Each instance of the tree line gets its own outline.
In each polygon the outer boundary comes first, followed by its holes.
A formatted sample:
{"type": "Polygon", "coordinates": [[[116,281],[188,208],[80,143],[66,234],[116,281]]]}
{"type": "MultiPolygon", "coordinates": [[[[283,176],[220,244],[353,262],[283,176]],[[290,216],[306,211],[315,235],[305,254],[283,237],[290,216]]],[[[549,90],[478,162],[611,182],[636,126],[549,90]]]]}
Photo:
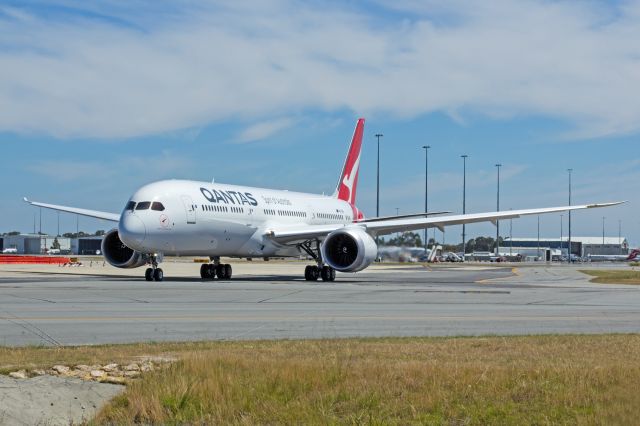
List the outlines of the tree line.
{"type": "MultiPolygon", "coordinates": [[[[422,236],[417,232],[413,232],[409,231],[388,237],[379,237],[379,246],[392,246],[415,247],[424,247],[422,236]]],[[[495,251],[496,241],[494,238],[486,236],[481,236],[469,239],[466,243],[466,253],[474,252],[487,251],[491,252],[495,251]]],[[[456,244],[443,244],[443,251],[462,252],[462,243],[456,244]]],[[[433,246],[435,242],[434,238],[429,238],[428,243],[429,247],[433,246]]],[[[499,240],[501,246],[505,243],[501,236],[499,240]]],[[[441,245],[441,243],[436,243],[441,245]]]]}

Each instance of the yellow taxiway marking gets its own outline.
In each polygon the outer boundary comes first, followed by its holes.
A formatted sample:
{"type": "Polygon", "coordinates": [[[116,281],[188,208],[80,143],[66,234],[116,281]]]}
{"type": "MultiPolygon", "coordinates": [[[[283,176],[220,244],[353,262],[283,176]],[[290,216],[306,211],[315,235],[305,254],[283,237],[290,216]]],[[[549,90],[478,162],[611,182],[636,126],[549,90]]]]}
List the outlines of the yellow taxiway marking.
{"type": "Polygon", "coordinates": [[[499,281],[503,280],[512,279],[514,275],[515,276],[520,276],[520,274],[517,267],[512,267],[511,270],[513,276],[504,277],[500,277],[484,279],[475,281],[475,283],[480,284],[484,284],[491,283],[495,281],[499,281]]]}

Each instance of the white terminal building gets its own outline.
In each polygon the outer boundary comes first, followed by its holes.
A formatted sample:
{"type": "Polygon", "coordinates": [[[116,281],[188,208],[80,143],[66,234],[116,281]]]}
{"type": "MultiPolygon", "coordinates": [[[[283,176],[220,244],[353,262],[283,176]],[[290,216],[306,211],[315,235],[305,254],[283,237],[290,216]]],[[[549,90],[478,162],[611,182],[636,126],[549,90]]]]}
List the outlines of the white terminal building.
{"type": "MultiPolygon", "coordinates": [[[[502,242],[500,248],[500,253],[504,255],[514,255],[519,254],[524,257],[541,257],[545,260],[551,260],[558,257],[568,257],[569,247],[568,237],[558,238],[520,238],[514,237],[512,240],[507,237],[502,242]]],[[[627,239],[623,237],[589,237],[571,236],[571,254],[583,258],[593,255],[603,256],[626,255],[629,253],[629,247],[627,239]]]]}

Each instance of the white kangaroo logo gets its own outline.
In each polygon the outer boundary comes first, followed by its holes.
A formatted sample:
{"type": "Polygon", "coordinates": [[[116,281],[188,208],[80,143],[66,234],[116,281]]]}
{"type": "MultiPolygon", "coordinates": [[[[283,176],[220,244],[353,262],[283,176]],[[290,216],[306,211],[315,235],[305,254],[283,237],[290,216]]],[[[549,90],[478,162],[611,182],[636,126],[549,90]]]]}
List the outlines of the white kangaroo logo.
{"type": "Polygon", "coordinates": [[[349,191],[348,201],[351,203],[353,202],[352,197],[353,187],[354,183],[358,170],[359,166],[360,154],[359,153],[348,175],[345,175],[342,182],[348,189],[349,191]]]}

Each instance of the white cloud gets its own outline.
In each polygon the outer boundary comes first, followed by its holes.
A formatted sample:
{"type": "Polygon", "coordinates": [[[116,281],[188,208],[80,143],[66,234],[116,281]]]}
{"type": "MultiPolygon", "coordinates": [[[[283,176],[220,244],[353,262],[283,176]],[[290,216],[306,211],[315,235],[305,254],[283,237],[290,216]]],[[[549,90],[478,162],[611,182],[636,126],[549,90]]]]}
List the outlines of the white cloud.
{"type": "Polygon", "coordinates": [[[425,2],[401,1],[392,4],[407,18],[384,18],[364,10],[346,10],[339,3],[309,4],[283,0],[266,6],[261,2],[221,2],[190,4],[170,13],[131,10],[116,3],[103,3],[89,13],[63,19],[42,18],[26,9],[0,10],[0,131],[49,133],[60,137],[124,138],[195,127],[232,118],[251,122],[310,109],[333,111],[351,110],[360,115],[380,114],[410,117],[441,110],[462,121],[468,111],[502,119],[522,115],[542,115],[566,121],[575,128],[572,137],[595,137],[639,132],[640,123],[640,7],[636,1],[623,2],[620,6],[608,6],[593,2],[525,0],[425,2]],[[106,15],[104,19],[86,18],[98,13],[106,15]]]}
{"type": "Polygon", "coordinates": [[[289,127],[293,124],[293,120],[286,118],[279,119],[257,123],[248,127],[239,134],[235,140],[239,143],[246,143],[261,140],[273,135],[289,127]]]}
{"type": "Polygon", "coordinates": [[[172,177],[176,173],[188,173],[193,167],[193,160],[170,151],[154,152],[144,156],[122,156],[113,161],[106,163],[102,161],[85,161],[81,162],[65,160],[43,160],[32,162],[25,166],[26,171],[40,175],[49,180],[66,183],[80,181],[93,184],[97,182],[110,181],[119,181],[125,178],[145,182],[152,180],[172,177]]]}

